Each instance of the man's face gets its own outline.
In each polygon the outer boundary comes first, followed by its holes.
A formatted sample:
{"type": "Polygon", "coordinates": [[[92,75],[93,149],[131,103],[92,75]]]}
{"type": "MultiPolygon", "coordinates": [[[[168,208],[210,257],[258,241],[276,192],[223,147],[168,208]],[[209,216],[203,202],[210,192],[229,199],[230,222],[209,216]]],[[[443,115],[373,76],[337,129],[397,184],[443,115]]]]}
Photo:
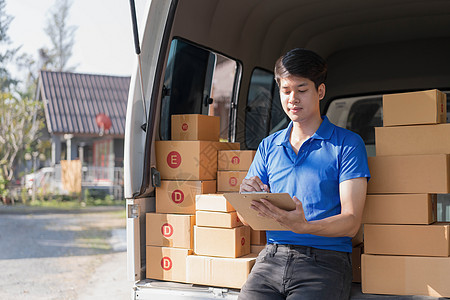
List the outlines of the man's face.
{"type": "Polygon", "coordinates": [[[293,122],[302,122],[310,120],[312,118],[320,117],[320,100],[325,96],[325,85],[321,84],[316,90],[314,82],[306,78],[294,76],[288,76],[288,77],[280,79],[280,97],[282,106],[285,112],[293,122]]]}

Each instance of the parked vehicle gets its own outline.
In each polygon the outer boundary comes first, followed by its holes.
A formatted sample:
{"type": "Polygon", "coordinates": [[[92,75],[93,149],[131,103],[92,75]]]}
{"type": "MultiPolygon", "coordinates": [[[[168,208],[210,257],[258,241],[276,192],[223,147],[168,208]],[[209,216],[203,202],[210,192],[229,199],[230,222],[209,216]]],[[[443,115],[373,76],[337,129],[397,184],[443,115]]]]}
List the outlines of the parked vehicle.
{"type": "MultiPolygon", "coordinates": [[[[207,287],[145,279],[145,213],[155,211],[155,184],[159,180],[155,160],[155,141],[170,139],[170,117],[174,114],[208,114],[221,116],[221,141],[239,142],[242,149],[256,149],[262,138],[285,127],[288,123],[280,104],[272,69],[277,58],[292,48],[302,47],[314,50],[327,60],[329,68],[326,97],[321,106],[323,113],[339,126],[346,127],[360,134],[366,143],[369,155],[374,155],[374,126],[382,126],[382,94],[431,89],[449,90],[450,85],[450,2],[429,0],[354,1],[350,0],[282,0],[278,1],[244,0],[150,0],[141,36],[139,61],[131,81],[126,120],[124,170],[124,192],[127,203],[128,279],[136,282],[133,292],[134,299],[210,299],[215,298],[236,299],[239,291],[217,287],[207,287]]],[[[353,300],[373,297],[354,290],[353,300]]],[[[408,296],[394,299],[413,299],[408,296]]]]}

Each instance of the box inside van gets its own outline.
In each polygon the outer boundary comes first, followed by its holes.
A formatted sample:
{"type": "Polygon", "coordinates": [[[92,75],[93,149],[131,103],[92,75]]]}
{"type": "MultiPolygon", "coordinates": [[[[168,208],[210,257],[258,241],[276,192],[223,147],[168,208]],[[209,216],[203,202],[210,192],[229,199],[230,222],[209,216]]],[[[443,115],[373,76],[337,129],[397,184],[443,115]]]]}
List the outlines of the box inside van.
{"type": "MultiPolygon", "coordinates": [[[[220,142],[239,142],[241,150],[255,150],[262,139],[272,133],[285,128],[289,122],[281,107],[278,88],[274,78],[273,69],[275,61],[288,50],[299,47],[315,51],[327,61],[326,97],[321,101],[321,111],[335,124],[358,133],[366,144],[368,155],[375,156],[375,140],[374,127],[383,126],[382,98],[384,94],[436,89],[447,93],[450,87],[450,2],[430,0],[370,0],[366,1],[342,0],[150,0],[144,19],[139,25],[141,54],[137,57],[136,72],[132,75],[126,121],[124,171],[127,206],[128,264],[128,278],[137,282],[134,293],[145,299],[146,295],[163,295],[168,289],[175,294],[180,289],[194,298],[203,299],[219,295],[235,299],[240,291],[211,287],[204,287],[153,280],[146,280],[145,213],[155,211],[155,188],[161,180],[156,166],[155,141],[171,139],[171,116],[179,114],[202,114],[220,117],[220,142]]],[[[444,196],[440,210],[450,210],[450,201],[444,196]]]]}

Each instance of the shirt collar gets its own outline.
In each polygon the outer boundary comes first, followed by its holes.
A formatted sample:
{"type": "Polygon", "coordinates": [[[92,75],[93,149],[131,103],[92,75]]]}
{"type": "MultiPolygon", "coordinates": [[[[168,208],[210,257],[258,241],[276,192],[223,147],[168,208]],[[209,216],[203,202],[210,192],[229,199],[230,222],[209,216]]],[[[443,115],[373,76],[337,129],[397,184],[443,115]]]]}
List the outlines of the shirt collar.
{"type": "MultiPolygon", "coordinates": [[[[333,132],[334,128],[331,123],[326,116],[321,117],[323,120],[317,131],[311,136],[311,139],[318,139],[325,140],[330,138],[333,132]]],[[[279,146],[282,145],[288,145],[290,144],[289,140],[291,131],[293,124],[292,120],[286,129],[284,129],[282,133],[275,139],[275,144],[279,146]]]]}

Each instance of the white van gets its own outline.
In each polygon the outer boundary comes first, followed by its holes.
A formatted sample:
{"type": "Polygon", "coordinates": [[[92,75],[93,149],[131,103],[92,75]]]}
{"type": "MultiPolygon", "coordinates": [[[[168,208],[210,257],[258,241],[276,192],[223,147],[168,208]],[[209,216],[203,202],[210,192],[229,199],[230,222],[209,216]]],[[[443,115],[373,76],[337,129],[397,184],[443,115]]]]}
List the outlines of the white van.
{"type": "MultiPolygon", "coordinates": [[[[241,143],[241,149],[256,149],[262,138],[285,127],[288,121],[280,105],[277,87],[273,78],[273,66],[277,58],[292,48],[301,47],[314,50],[327,60],[329,69],[326,97],[322,102],[323,113],[339,126],[348,128],[360,134],[366,143],[369,155],[374,155],[374,126],[382,126],[382,94],[430,89],[447,90],[450,86],[450,1],[427,0],[203,0],[150,0],[141,34],[140,66],[132,77],[129,96],[126,123],[124,170],[127,207],[128,279],[136,282],[132,299],[236,299],[239,290],[145,279],[145,213],[155,210],[155,188],[160,180],[155,161],[154,141],[170,139],[170,116],[174,114],[205,114],[221,116],[221,140],[241,143]]],[[[380,297],[361,294],[360,285],[354,284],[352,299],[362,299],[380,297]]],[[[450,204],[445,199],[441,201],[441,220],[448,220],[450,204]]],[[[413,299],[432,299],[417,296],[413,299]]]]}

